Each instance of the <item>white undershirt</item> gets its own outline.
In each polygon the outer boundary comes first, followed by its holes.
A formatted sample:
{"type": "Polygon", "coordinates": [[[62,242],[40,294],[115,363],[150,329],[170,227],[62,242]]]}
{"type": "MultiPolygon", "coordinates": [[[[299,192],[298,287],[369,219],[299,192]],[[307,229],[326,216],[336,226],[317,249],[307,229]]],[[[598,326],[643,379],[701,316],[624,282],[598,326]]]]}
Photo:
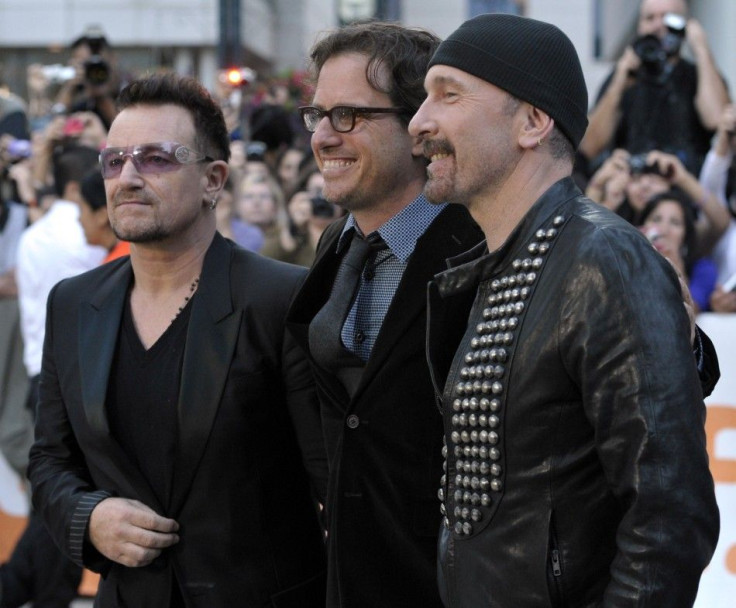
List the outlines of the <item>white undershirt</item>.
{"type": "Polygon", "coordinates": [[[18,287],[21,318],[21,331],[24,343],[24,363],[30,377],[38,375],[41,370],[42,353],[46,316],[46,301],[53,286],[62,279],[82,273],[99,265],[107,254],[105,248],[87,245],[79,219],[79,208],[76,203],[57,199],[46,214],[25,230],[20,240],[17,253],[16,279],[18,287]]]}

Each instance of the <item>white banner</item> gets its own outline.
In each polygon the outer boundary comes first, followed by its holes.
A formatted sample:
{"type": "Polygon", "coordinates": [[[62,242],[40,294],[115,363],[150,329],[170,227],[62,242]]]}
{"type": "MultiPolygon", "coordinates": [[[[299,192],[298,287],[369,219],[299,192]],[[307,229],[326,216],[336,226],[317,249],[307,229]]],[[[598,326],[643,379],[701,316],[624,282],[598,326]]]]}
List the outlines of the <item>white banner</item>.
{"type": "Polygon", "coordinates": [[[721,378],[713,393],[706,401],[708,407],[706,423],[710,464],[716,485],[716,495],[720,510],[721,528],[718,546],[711,562],[703,575],[695,608],[734,608],[736,595],[736,314],[722,314],[708,313],[698,316],[698,323],[713,341],[718,355],[721,373],[721,378]]]}

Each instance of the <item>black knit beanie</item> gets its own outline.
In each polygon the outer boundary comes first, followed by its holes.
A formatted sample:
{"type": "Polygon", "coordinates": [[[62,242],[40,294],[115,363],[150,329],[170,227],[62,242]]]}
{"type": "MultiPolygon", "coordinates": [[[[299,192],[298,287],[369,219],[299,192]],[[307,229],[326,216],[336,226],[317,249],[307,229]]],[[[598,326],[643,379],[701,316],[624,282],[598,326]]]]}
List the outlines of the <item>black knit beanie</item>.
{"type": "Polygon", "coordinates": [[[440,64],[454,67],[480,78],[537,107],[552,117],[559,128],[577,149],[587,127],[587,90],[578,56],[569,38],[556,26],[533,19],[504,14],[483,14],[467,21],[441,43],[430,61],[429,66],[440,64]]]}

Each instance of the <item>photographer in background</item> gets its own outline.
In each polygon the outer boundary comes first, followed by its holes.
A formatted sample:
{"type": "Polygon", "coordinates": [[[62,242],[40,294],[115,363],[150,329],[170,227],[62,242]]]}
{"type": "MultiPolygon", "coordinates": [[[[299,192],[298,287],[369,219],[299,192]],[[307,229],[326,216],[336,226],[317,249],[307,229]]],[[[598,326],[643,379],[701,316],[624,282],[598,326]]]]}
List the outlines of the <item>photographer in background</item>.
{"type": "Polygon", "coordinates": [[[622,149],[616,149],[591,178],[585,193],[588,197],[612,210],[635,226],[642,225],[644,208],[653,197],[674,188],[687,196],[697,217],[695,224],[696,250],[692,253],[700,256],[709,255],[713,247],[728,228],[730,217],[724,206],[713,193],[701,185],[695,175],[688,171],[678,157],[658,150],[642,154],[633,155],[622,149]]]}
{"type": "Polygon", "coordinates": [[[698,174],[723,108],[728,102],[728,93],[724,82],[717,70],[703,28],[696,20],[688,18],[686,0],[641,0],[636,41],[624,51],[614,70],[603,85],[595,106],[589,116],[589,126],[579,149],[588,161],[595,161],[603,151],[615,148],[623,148],[634,154],[656,149],[677,155],[691,173],[698,174]],[[681,42],[687,42],[695,59],[695,65],[680,56],[681,42]]]}
{"type": "Polygon", "coordinates": [[[69,63],[76,69],[76,76],[63,85],[58,97],[58,102],[64,105],[69,112],[91,111],[98,115],[107,130],[116,114],[115,101],[120,90],[125,83],[121,74],[116,68],[114,54],[102,30],[97,26],[89,26],[82,35],[71,44],[71,55],[69,63]]]}

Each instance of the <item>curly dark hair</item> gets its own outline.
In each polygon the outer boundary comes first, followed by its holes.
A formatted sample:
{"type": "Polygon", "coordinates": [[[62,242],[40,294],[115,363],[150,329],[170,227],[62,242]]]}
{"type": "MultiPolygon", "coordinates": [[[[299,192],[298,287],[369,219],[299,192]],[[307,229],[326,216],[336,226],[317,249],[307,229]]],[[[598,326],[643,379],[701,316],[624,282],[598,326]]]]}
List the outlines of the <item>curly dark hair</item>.
{"type": "Polygon", "coordinates": [[[697,243],[697,239],[695,225],[696,219],[695,208],[691,199],[683,192],[675,187],[665,192],[655,195],[648,200],[641,216],[641,224],[643,225],[648,217],[652,214],[661,203],[666,202],[674,202],[682,209],[685,232],[681,250],[686,272],[689,279],[694,263],[697,261],[695,257],[697,243]]]}
{"type": "Polygon", "coordinates": [[[418,28],[408,28],[394,23],[371,21],[352,24],[330,32],[316,43],[310,53],[312,78],[316,81],[325,62],[333,56],[349,53],[358,53],[369,57],[366,73],[367,80],[373,88],[388,95],[394,106],[406,110],[398,116],[406,126],[426,97],[424,81],[429,61],[440,42],[439,38],[429,31],[418,28]],[[389,77],[388,90],[382,83],[382,69],[389,77]]]}
{"type": "Polygon", "coordinates": [[[205,153],[215,159],[228,161],[230,156],[229,137],[222,110],[204,86],[194,78],[173,73],[166,73],[149,76],[132,82],[121,91],[117,100],[117,107],[119,111],[135,105],[159,105],[172,104],[180,106],[189,111],[193,118],[198,146],[203,147],[205,153]]]}

